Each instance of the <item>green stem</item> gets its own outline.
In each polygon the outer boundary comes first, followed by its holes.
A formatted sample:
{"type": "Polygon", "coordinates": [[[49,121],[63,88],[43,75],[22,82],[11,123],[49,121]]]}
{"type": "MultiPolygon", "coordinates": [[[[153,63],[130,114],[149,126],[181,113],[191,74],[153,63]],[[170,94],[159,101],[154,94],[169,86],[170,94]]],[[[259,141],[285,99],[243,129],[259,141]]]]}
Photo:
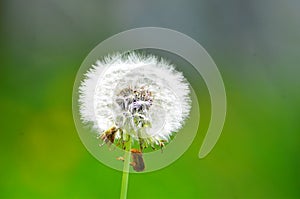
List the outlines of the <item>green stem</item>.
{"type": "Polygon", "coordinates": [[[129,174],[130,154],[131,144],[131,140],[129,139],[128,145],[126,147],[126,151],[124,157],[124,165],[123,170],[122,181],[121,188],[120,199],[126,199],[127,197],[128,182],[129,174]]]}

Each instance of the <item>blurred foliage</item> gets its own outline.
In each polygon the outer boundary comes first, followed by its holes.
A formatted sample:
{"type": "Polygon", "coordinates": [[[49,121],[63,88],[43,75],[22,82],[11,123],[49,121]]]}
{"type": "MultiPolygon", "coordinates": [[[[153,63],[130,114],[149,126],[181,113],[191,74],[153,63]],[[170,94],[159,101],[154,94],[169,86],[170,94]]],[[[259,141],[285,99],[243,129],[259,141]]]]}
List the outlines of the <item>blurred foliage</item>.
{"type": "Polygon", "coordinates": [[[48,0],[37,1],[3,0],[0,9],[0,50],[1,54],[0,79],[0,94],[1,126],[0,152],[1,160],[0,198],[118,198],[121,181],[121,173],[106,167],[91,156],[80,142],[73,122],[71,104],[72,88],[76,72],[87,53],[98,43],[111,35],[130,28],[145,26],[159,26],[177,30],[191,36],[204,46],[216,62],[224,79],[228,100],[228,112],[223,134],[215,148],[205,159],[198,159],[197,154],[209,122],[210,112],[209,96],[202,81],[200,86],[204,93],[199,99],[201,110],[201,121],[199,133],[189,150],[177,161],[168,167],[153,173],[130,175],[128,198],[300,198],[299,120],[300,110],[299,73],[299,46],[300,36],[299,11],[300,3],[292,0],[282,1],[244,1],[232,0],[224,2],[215,0],[209,1],[132,1],[68,1],[48,0]]]}

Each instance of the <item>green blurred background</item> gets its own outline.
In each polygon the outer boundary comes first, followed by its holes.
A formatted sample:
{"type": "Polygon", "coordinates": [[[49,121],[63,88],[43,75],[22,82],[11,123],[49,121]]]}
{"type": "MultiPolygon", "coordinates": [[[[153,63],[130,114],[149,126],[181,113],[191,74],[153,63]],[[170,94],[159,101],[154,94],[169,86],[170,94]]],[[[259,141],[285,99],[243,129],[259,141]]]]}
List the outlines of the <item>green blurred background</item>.
{"type": "Polygon", "coordinates": [[[198,152],[209,123],[210,111],[209,96],[202,80],[199,86],[204,92],[199,98],[201,110],[201,122],[197,137],[189,149],[178,161],[166,168],[152,173],[130,175],[129,183],[128,198],[300,198],[300,125],[299,121],[300,115],[300,65],[299,47],[300,43],[300,0],[254,0],[250,1],[234,0],[205,0],[183,1],[175,0],[161,1],[157,0],[149,1],[126,0],[120,1],[98,1],[94,0],[78,1],[56,0],[2,0],[0,4],[0,101],[1,121],[0,155],[1,159],[0,198],[118,198],[121,184],[121,173],[105,166],[92,157],[83,146],[77,134],[72,117],[72,88],[78,68],[85,57],[97,44],[112,35],[131,28],[147,26],[157,26],[173,29],[189,35],[203,45],[215,61],[223,77],[226,88],[228,101],[227,119],[222,136],[213,151],[203,160],[198,159],[198,152]]]}

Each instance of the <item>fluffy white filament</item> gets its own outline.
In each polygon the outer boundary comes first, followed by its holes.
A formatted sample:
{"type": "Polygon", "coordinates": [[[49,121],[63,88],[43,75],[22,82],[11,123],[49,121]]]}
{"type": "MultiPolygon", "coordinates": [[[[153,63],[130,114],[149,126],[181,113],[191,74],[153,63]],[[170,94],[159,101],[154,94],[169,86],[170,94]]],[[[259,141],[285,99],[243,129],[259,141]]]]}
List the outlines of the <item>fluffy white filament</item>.
{"type": "Polygon", "coordinates": [[[122,90],[129,87],[138,89],[141,88],[147,88],[153,95],[153,102],[148,113],[151,125],[151,127],[145,129],[143,136],[155,141],[162,140],[169,140],[171,134],[178,131],[182,126],[190,111],[191,105],[189,84],[181,73],[175,70],[174,66],[166,61],[155,56],[151,55],[145,56],[132,52],[124,55],[120,54],[111,55],[101,61],[97,61],[85,75],[85,79],[82,82],[79,89],[79,96],[80,112],[81,118],[84,123],[92,123],[94,128],[100,133],[114,125],[120,126],[125,125],[118,118],[124,114],[116,102],[117,96],[122,90]]]}

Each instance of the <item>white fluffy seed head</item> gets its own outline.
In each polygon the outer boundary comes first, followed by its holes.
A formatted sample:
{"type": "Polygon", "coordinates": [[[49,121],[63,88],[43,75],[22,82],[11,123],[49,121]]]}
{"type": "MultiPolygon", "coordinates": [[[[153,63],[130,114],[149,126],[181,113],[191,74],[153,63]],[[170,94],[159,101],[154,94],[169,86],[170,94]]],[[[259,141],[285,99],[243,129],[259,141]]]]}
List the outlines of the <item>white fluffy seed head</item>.
{"type": "Polygon", "coordinates": [[[116,54],[108,56],[101,61],[97,61],[87,72],[79,88],[79,96],[80,112],[81,118],[84,123],[92,123],[94,129],[100,133],[114,125],[129,131],[130,130],[133,138],[137,139],[141,137],[156,144],[163,140],[168,141],[172,133],[177,131],[183,126],[184,122],[189,115],[191,104],[189,85],[182,73],[175,70],[174,66],[165,60],[152,55],[142,55],[133,52],[124,54],[116,54]],[[151,98],[144,99],[144,97],[138,99],[133,97],[135,92],[146,93],[151,93],[151,98]],[[124,108],[129,98],[130,107],[124,108]],[[133,111],[132,107],[138,107],[141,109],[133,111]],[[120,98],[123,100],[123,104],[117,103],[120,98]],[[142,118],[142,124],[135,119],[142,118]],[[147,121],[150,124],[143,128],[147,121]]]}

